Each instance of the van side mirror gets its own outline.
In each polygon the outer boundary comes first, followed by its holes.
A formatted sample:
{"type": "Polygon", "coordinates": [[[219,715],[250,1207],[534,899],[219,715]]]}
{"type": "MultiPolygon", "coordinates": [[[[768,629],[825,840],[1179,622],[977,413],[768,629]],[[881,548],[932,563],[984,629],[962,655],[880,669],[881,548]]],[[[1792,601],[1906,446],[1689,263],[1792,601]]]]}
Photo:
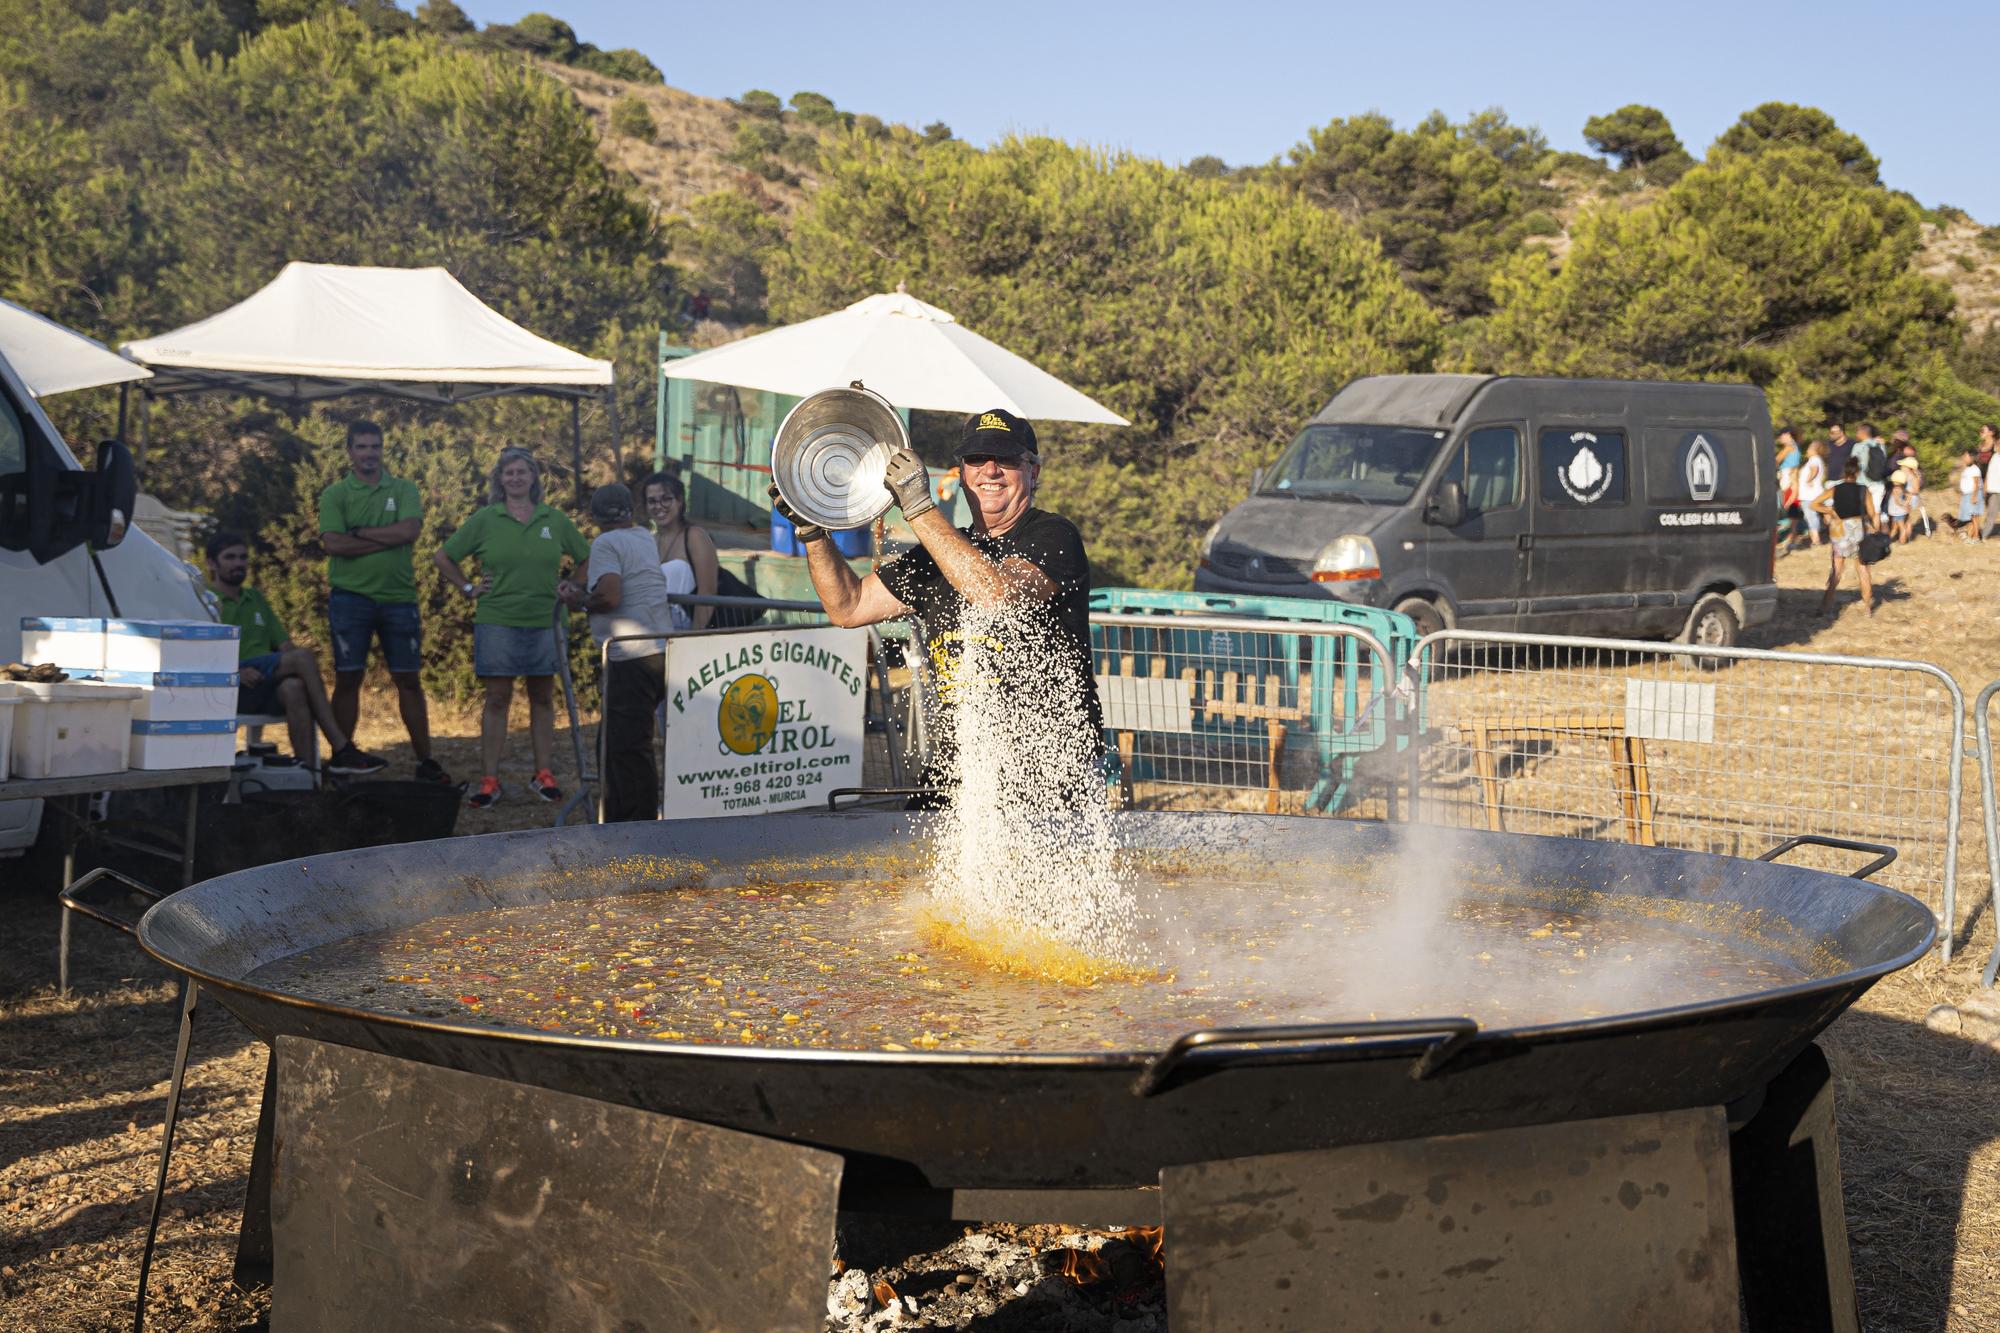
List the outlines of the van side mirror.
{"type": "Polygon", "coordinates": [[[1449,528],[1458,526],[1466,520],[1466,502],[1462,484],[1453,478],[1439,482],[1433,493],[1424,516],[1427,523],[1449,528]]]}

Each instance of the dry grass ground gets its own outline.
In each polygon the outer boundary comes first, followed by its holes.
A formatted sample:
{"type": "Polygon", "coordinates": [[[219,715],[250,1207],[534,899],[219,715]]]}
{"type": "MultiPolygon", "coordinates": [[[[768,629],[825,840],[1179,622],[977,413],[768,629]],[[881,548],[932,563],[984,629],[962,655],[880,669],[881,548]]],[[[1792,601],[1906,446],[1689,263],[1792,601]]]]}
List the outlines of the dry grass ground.
{"type": "MultiPolygon", "coordinates": [[[[56,915],[45,897],[0,892],[8,916],[0,938],[0,1330],[128,1328],[146,1198],[152,1183],[177,1011],[173,983],[119,936],[88,924],[79,927],[76,996],[64,1001],[53,992],[56,915]]],[[[1836,1070],[1846,1205],[1866,1328],[1977,1333],[2000,1326],[2000,1050],[1981,1042],[1924,1027],[1926,1010],[1969,993],[1992,941],[1992,922],[1979,920],[1972,946],[1946,969],[1933,957],[1878,986],[1824,1037],[1836,1070]]],[[[234,1294],[228,1278],[257,1105],[264,1050],[217,1010],[206,1009],[199,1024],[155,1273],[151,1326],[164,1329],[230,1330],[255,1324],[263,1302],[234,1294]]],[[[1751,643],[1816,651],[1919,656],[1942,664],[1970,691],[2000,671],[2000,545],[1983,549],[1939,540],[1898,552],[1882,570],[1886,596],[1877,616],[1864,617],[1847,593],[1836,618],[1812,615],[1826,564],[1816,553],[1779,562],[1784,595],[1778,620],[1752,633],[1751,643]]],[[[476,716],[439,716],[439,757],[461,777],[476,770],[476,716]]],[[[488,813],[466,812],[462,832],[546,825],[554,808],[517,796],[488,813]]],[[[387,698],[369,699],[360,740],[408,767],[409,756],[387,698]]],[[[1983,856],[1972,856],[1960,902],[1964,920],[1984,891],[1983,856]]],[[[509,784],[526,776],[524,718],[516,718],[509,784]]],[[[569,754],[567,733],[557,731],[558,755],[569,754]]]]}

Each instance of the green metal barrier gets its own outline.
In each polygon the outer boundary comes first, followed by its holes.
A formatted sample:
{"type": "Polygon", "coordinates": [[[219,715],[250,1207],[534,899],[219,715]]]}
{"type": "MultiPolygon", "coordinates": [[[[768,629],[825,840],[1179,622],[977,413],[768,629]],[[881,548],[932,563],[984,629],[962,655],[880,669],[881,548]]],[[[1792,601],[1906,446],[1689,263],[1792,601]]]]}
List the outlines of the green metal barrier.
{"type": "MultiPolygon", "coordinates": [[[[1385,698],[1412,653],[1419,637],[1413,620],[1392,611],[1334,601],[1127,588],[1094,588],[1090,602],[1092,611],[1159,614],[1165,622],[1158,636],[1116,627],[1093,628],[1093,649],[1100,657],[1132,657],[1134,673],[1178,678],[1190,671],[1197,680],[1227,675],[1280,682],[1279,706],[1300,711],[1316,746],[1319,774],[1306,802],[1307,810],[1334,811],[1344,803],[1359,758],[1393,743],[1398,751],[1409,743],[1399,725],[1402,705],[1385,698]],[[1172,631],[1171,617],[1192,614],[1259,620],[1348,625],[1367,630],[1383,642],[1393,659],[1385,666],[1352,638],[1271,631],[1172,631]],[[1362,719],[1364,672],[1370,698],[1384,699],[1362,719]]],[[[1219,734],[1241,729],[1237,718],[1201,715],[1196,730],[1219,734]]]]}

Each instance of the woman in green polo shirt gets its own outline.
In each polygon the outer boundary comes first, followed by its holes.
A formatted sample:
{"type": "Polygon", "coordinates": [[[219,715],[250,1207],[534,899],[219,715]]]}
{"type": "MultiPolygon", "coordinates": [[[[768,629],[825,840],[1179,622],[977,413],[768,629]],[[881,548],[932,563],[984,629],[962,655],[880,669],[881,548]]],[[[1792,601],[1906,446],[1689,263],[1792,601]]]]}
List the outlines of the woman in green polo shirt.
{"type": "Polygon", "coordinates": [[[551,769],[554,716],[553,684],[561,649],[553,625],[563,558],[579,566],[588,558],[589,545],[569,518],[543,501],[542,468],[526,448],[503,449],[489,480],[488,505],[470,516],[433,556],[439,569],[463,595],[476,599],[474,665],[484,689],[481,736],[483,775],[467,802],[476,809],[495,805],[503,790],[497,777],[515,679],[524,679],[530,707],[530,730],[535,770],[530,789],[547,802],[563,797],[551,769]],[[480,578],[471,580],[458,562],[477,556],[480,578]]]}

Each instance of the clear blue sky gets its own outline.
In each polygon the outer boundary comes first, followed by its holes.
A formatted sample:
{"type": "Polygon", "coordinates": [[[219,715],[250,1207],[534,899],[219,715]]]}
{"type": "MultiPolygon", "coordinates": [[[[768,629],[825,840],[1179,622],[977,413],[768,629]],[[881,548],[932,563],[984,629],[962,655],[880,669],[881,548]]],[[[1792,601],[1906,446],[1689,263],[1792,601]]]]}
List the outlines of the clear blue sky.
{"type": "Polygon", "coordinates": [[[642,0],[459,0],[481,25],[541,9],[569,21],[583,41],[644,51],[678,88],[720,99],[754,88],[821,91],[843,108],[917,126],[942,119],[962,138],[982,145],[1010,131],[1039,132],[1178,162],[1211,153],[1235,165],[1273,159],[1327,120],[1375,109],[1406,126],[1436,108],[1456,119],[1492,105],[1543,131],[1555,147],[1586,151],[1580,128],[1588,117],[1634,101],[1661,108],[1697,157],[1744,110],[1771,99],[1820,106],[1882,159],[1884,180],[1927,204],[1954,203],[1986,223],[2000,223],[2000,4],[1993,0],[1924,0],[1869,4],[1848,0],[1688,0],[1675,6],[1548,0],[1517,5],[1441,0],[1422,5],[1091,0],[1011,0],[985,5],[895,0],[679,4],[642,0]]]}

